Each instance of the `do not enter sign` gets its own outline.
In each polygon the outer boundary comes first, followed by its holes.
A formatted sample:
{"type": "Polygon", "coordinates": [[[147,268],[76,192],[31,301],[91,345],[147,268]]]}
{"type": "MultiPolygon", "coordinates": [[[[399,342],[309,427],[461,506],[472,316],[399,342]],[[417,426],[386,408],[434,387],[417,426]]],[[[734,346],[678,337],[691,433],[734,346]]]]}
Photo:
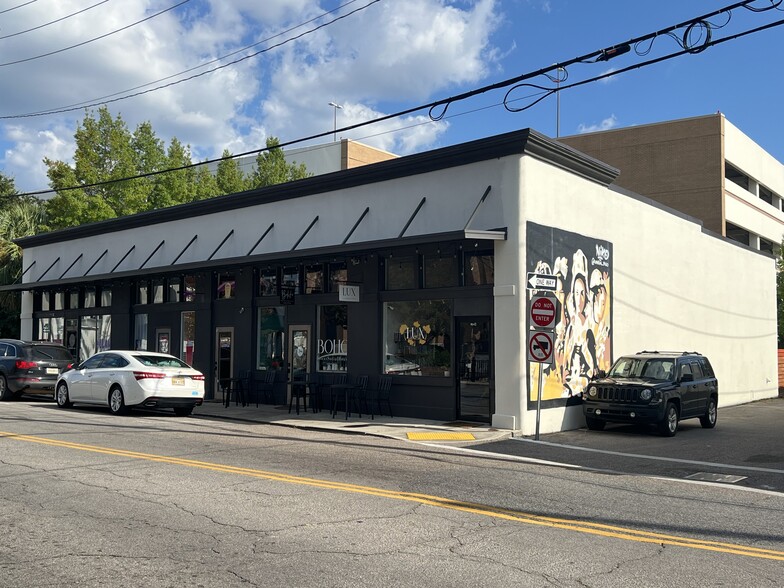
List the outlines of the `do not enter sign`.
{"type": "Polygon", "coordinates": [[[530,308],[530,317],[532,325],[537,328],[552,328],[556,320],[556,302],[554,298],[550,296],[545,296],[534,296],[531,301],[530,308]]]}

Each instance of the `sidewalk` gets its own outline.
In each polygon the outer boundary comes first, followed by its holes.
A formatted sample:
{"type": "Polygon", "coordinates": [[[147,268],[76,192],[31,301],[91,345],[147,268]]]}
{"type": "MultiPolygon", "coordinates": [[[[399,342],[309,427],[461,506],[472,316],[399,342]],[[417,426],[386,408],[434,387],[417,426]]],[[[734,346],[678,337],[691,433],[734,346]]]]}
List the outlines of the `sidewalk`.
{"type": "Polygon", "coordinates": [[[361,419],[355,413],[346,420],[344,412],[340,412],[333,418],[328,410],[315,413],[301,410],[298,416],[294,410],[289,414],[287,406],[259,405],[244,406],[232,404],[226,408],[222,402],[207,401],[201,406],[194,407],[193,417],[198,418],[223,419],[248,423],[268,424],[314,430],[320,430],[344,433],[361,434],[412,441],[428,441],[447,442],[451,444],[466,445],[510,438],[512,434],[511,430],[493,428],[486,424],[461,421],[447,422],[402,417],[376,416],[372,420],[369,415],[363,415],[361,419]]]}

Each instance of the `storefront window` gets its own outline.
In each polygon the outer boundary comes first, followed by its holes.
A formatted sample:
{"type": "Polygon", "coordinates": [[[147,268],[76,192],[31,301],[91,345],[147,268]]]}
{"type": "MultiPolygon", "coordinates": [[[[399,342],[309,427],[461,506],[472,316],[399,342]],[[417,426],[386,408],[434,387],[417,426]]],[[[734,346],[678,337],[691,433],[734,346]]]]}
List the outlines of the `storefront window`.
{"type": "Polygon", "coordinates": [[[137,288],[137,304],[149,304],[149,286],[148,282],[144,281],[139,281],[137,288]]]}
{"type": "Polygon", "coordinates": [[[390,302],[384,303],[384,339],[382,347],[384,354],[384,373],[395,375],[413,375],[450,377],[452,316],[450,300],[418,300],[416,301],[390,302]]]}
{"type": "Polygon", "coordinates": [[[282,369],[285,358],[285,330],[286,326],[285,307],[281,306],[274,307],[260,307],[258,315],[257,342],[257,363],[256,368],[260,370],[275,369],[282,369]]]}
{"type": "Polygon", "coordinates": [[[316,361],[317,371],[340,372],[347,372],[348,333],[347,316],[347,305],[324,305],[319,308],[319,324],[316,361]]]}
{"type": "Polygon", "coordinates": [[[105,286],[101,288],[101,307],[106,308],[111,307],[112,301],[112,291],[111,287],[105,286]]]}
{"type": "Polygon", "coordinates": [[[464,282],[466,286],[490,285],[494,284],[494,256],[492,251],[475,251],[477,252],[467,253],[464,258],[464,282]]]}
{"type": "Polygon", "coordinates": [[[458,261],[456,256],[451,253],[443,256],[440,254],[425,255],[424,260],[424,279],[426,288],[453,287],[458,285],[458,261]]]}
{"type": "Polygon", "coordinates": [[[196,280],[195,276],[189,275],[184,276],[184,287],[183,302],[194,302],[196,299],[196,280]]]}
{"type": "Polygon", "coordinates": [[[68,308],[73,309],[79,309],[79,290],[71,290],[68,297],[69,299],[69,304],[68,308]]]}
{"type": "Polygon", "coordinates": [[[91,356],[97,352],[107,350],[111,348],[111,315],[99,315],[95,316],[83,316],[81,319],[79,357],[83,360],[91,356]]]}
{"type": "Polygon", "coordinates": [[[147,314],[137,314],[134,319],[134,350],[147,350],[147,339],[148,319],[147,314]]]}
{"type": "Polygon", "coordinates": [[[294,288],[295,293],[300,293],[300,274],[299,267],[288,267],[282,269],[282,285],[294,288]]]}
{"type": "Polygon", "coordinates": [[[60,317],[51,317],[47,318],[41,318],[38,322],[38,340],[61,344],[63,344],[64,338],[64,319],[60,317]]]}
{"type": "Polygon", "coordinates": [[[236,282],[234,273],[219,273],[218,277],[216,297],[219,299],[230,299],[235,297],[235,288],[236,282]]]}
{"type": "Polygon", "coordinates": [[[268,269],[260,271],[259,277],[258,296],[276,296],[278,293],[278,278],[277,269],[268,268],[268,269]]]}
{"type": "Polygon", "coordinates": [[[310,265],[305,267],[305,293],[308,294],[322,293],[324,290],[323,286],[324,278],[323,266],[319,264],[317,265],[310,265]]]}
{"type": "Polygon", "coordinates": [[[385,281],[387,290],[415,289],[419,287],[418,272],[418,256],[413,256],[399,257],[395,256],[385,260],[385,281]]]}
{"type": "Polygon", "coordinates": [[[152,283],[152,303],[159,304],[164,302],[164,279],[155,279],[152,283]]]}
{"type": "Polygon", "coordinates": [[[50,292],[45,291],[41,293],[41,311],[50,311],[50,292]]]}
{"type": "Polygon", "coordinates": [[[65,292],[55,292],[54,296],[55,298],[55,310],[63,310],[65,302],[65,292]]]}
{"type": "Polygon", "coordinates": [[[329,272],[330,292],[337,292],[339,289],[339,285],[347,283],[348,279],[347,272],[347,266],[345,262],[329,263],[329,272]]]}
{"type": "Polygon", "coordinates": [[[86,287],[84,293],[84,308],[94,308],[96,305],[96,291],[94,287],[86,287]]]}
{"type": "Polygon", "coordinates": [[[181,283],[179,276],[172,278],[168,278],[167,283],[167,296],[166,298],[167,302],[175,303],[180,301],[181,283]]]}
{"type": "Polygon", "coordinates": [[[180,358],[187,363],[192,366],[195,346],[195,337],[196,331],[195,327],[196,313],[192,311],[181,312],[181,334],[182,346],[180,358]]]}

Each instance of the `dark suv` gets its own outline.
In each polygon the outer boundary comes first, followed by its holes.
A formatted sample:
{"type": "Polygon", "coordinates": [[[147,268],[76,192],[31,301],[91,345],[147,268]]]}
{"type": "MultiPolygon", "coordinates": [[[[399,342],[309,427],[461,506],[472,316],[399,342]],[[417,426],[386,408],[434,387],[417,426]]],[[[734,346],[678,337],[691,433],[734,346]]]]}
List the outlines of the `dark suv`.
{"type": "Polygon", "coordinates": [[[656,424],[661,434],[665,436],[675,436],[679,420],[698,417],[703,428],[714,428],[717,419],[718,383],[713,370],[707,358],[697,352],[669,352],[643,351],[636,354],[619,358],[606,375],[602,374],[588,385],[583,395],[583,411],[588,429],[601,431],[607,422],[656,424]]]}
{"type": "Polygon", "coordinates": [[[64,346],[46,342],[28,342],[11,339],[0,339],[0,400],[6,400],[26,394],[44,394],[54,396],[54,388],[59,374],[73,365],[74,361],[70,353],[64,346]]]}

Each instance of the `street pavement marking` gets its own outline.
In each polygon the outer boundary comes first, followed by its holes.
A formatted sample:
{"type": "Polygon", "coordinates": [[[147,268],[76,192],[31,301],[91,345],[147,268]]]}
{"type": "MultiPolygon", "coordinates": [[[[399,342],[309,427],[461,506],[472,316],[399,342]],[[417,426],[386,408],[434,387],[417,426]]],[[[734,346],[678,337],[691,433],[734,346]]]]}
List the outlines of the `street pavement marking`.
{"type": "Polygon", "coordinates": [[[297,476],[261,470],[181,458],[123,450],[0,431],[0,438],[34,443],[88,452],[196,468],[263,479],[368,495],[411,502],[505,520],[643,543],[674,546],[780,561],[784,561],[784,551],[657,533],[592,522],[544,516],[424,494],[387,490],[379,488],[297,476]]]}
{"type": "Polygon", "coordinates": [[[466,441],[475,440],[476,438],[472,433],[464,432],[407,432],[406,435],[409,440],[423,441],[466,441]]]}

